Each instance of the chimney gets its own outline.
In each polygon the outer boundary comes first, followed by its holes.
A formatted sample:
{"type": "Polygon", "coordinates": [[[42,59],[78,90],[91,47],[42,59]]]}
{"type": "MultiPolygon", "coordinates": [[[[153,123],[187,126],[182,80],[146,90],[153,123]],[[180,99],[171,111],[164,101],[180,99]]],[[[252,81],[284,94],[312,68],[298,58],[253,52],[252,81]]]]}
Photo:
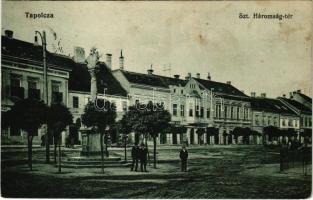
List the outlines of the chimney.
{"type": "Polygon", "coordinates": [[[229,81],[225,82],[229,85],[231,85],[231,81],[229,81]]]}
{"type": "Polygon", "coordinates": [[[261,97],[264,98],[266,98],[266,93],[261,93],[261,97]]]}
{"type": "Polygon", "coordinates": [[[124,58],[122,53],[122,49],[121,52],[119,59],[119,67],[122,71],[124,68],[124,58]]]}
{"type": "Polygon", "coordinates": [[[154,71],[152,68],[152,63],[150,69],[147,70],[148,74],[149,75],[153,75],[153,71],[154,71]]]}
{"type": "Polygon", "coordinates": [[[175,80],[176,79],[179,79],[180,75],[176,75],[178,74],[174,75],[175,80]]]}
{"type": "Polygon", "coordinates": [[[208,74],[207,79],[210,80],[211,80],[211,77],[209,71],[208,74]]]}
{"type": "Polygon", "coordinates": [[[13,37],[13,31],[11,30],[5,30],[4,32],[6,37],[10,38],[11,40],[13,37]]]}
{"type": "Polygon", "coordinates": [[[196,76],[199,80],[200,78],[200,73],[197,73],[196,76]]]}
{"type": "Polygon", "coordinates": [[[186,80],[190,80],[191,78],[191,73],[188,73],[186,77],[185,78],[186,80]]]}
{"type": "Polygon", "coordinates": [[[285,98],[286,98],[286,94],[281,95],[285,98]]]}
{"type": "Polygon", "coordinates": [[[107,67],[111,70],[112,66],[112,54],[106,54],[106,63],[107,67]]]}
{"type": "Polygon", "coordinates": [[[85,52],[84,48],[80,47],[74,47],[74,62],[79,63],[85,63],[85,58],[86,60],[85,56],[85,52]]]}
{"type": "Polygon", "coordinates": [[[255,98],[256,96],[256,92],[251,92],[251,97],[255,98]]]}
{"type": "Polygon", "coordinates": [[[293,93],[291,91],[289,94],[290,99],[294,98],[293,97],[293,93]]]}

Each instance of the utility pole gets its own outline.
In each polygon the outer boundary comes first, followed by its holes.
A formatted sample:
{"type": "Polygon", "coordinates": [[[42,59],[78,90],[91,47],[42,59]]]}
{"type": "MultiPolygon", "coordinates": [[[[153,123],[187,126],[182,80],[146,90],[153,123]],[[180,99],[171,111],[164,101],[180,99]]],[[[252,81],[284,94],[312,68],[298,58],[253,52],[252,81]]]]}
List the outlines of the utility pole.
{"type": "MultiPolygon", "coordinates": [[[[43,88],[44,100],[45,104],[48,105],[48,89],[47,72],[46,53],[46,35],[45,31],[42,31],[42,33],[38,31],[35,31],[35,42],[37,42],[38,41],[37,34],[40,36],[42,42],[43,60],[43,72],[44,90],[43,88]]],[[[48,127],[49,126],[45,125],[45,137],[46,155],[46,162],[49,163],[50,161],[50,151],[48,131],[48,127]]]]}

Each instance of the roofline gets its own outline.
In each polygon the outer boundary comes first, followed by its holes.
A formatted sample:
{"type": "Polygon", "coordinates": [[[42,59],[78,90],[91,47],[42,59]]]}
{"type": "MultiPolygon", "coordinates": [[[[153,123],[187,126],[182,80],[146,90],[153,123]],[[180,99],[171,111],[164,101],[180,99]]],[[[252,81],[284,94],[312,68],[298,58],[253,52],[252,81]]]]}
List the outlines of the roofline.
{"type": "MultiPolygon", "coordinates": [[[[6,58],[10,58],[24,61],[28,61],[32,62],[32,64],[36,65],[36,64],[41,67],[43,67],[43,63],[44,62],[35,60],[23,58],[13,56],[5,55],[1,54],[1,57],[5,59],[6,58]]],[[[69,72],[73,70],[69,68],[63,68],[57,65],[54,65],[47,62],[47,66],[53,68],[60,70],[68,71],[69,72]]],[[[26,64],[19,61],[15,61],[22,64],[26,64]]]]}
{"type": "MultiPolygon", "coordinates": [[[[83,91],[73,90],[68,90],[69,93],[75,93],[82,94],[91,95],[90,92],[83,91]]],[[[127,99],[128,97],[127,96],[129,95],[124,96],[120,95],[104,94],[107,96],[112,97],[117,97],[122,98],[120,97],[127,99]]],[[[103,95],[103,93],[99,93],[97,94],[103,95]]]]}

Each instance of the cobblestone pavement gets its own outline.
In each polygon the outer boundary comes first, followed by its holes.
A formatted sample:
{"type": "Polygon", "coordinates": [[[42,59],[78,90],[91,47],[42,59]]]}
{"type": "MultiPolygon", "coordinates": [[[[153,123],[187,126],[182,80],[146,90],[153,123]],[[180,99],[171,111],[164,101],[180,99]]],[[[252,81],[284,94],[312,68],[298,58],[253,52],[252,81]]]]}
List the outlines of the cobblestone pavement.
{"type": "MultiPolygon", "coordinates": [[[[149,172],[132,172],[127,168],[105,168],[105,173],[101,174],[99,169],[63,169],[61,174],[57,173],[57,168],[52,165],[44,164],[44,153],[34,152],[34,169],[31,173],[25,165],[16,165],[2,166],[1,192],[3,197],[28,197],[75,198],[305,198],[311,195],[311,163],[309,167],[309,174],[305,176],[302,172],[302,165],[300,159],[296,161],[294,167],[290,164],[290,168],[283,173],[279,172],[279,149],[260,146],[241,146],[215,146],[189,147],[189,159],[188,172],[180,172],[180,165],[178,157],[179,146],[173,147],[161,147],[158,151],[158,162],[157,169],[153,169],[151,164],[148,168],[149,172]]],[[[112,148],[110,154],[123,156],[123,149],[112,148]]],[[[13,155],[14,159],[25,159],[26,154],[21,153],[13,155]]],[[[65,155],[70,156],[75,155],[75,151],[66,151],[65,155]]],[[[5,154],[4,158],[11,157],[5,154]]]]}

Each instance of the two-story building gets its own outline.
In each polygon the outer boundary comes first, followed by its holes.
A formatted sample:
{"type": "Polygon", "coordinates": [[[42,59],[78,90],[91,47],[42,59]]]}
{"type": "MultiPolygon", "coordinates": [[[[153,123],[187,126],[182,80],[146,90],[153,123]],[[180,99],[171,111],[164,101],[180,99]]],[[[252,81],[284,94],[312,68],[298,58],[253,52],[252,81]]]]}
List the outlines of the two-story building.
{"type": "Polygon", "coordinates": [[[289,99],[284,97],[280,97],[278,98],[282,103],[293,111],[298,116],[299,126],[299,136],[301,141],[303,141],[304,137],[307,136],[312,137],[312,109],[299,102],[294,100],[292,94],[289,99]]]}
{"type": "MultiPolygon", "coordinates": [[[[44,100],[44,95],[43,91],[45,90],[43,68],[43,49],[40,45],[23,41],[13,38],[13,31],[6,30],[4,36],[2,36],[1,57],[2,55],[1,64],[1,76],[2,74],[1,88],[2,92],[1,97],[1,111],[5,112],[11,108],[14,104],[18,100],[30,97],[38,99],[44,100]]],[[[68,63],[60,62],[59,55],[47,51],[46,57],[47,59],[47,72],[48,104],[60,102],[67,106],[68,104],[68,80],[71,69],[68,63]]],[[[21,141],[26,140],[26,133],[15,127],[12,126],[6,130],[2,130],[2,136],[21,141]]],[[[39,143],[41,135],[45,133],[45,130],[40,129],[37,136],[34,137],[34,142],[39,143]]]]}
{"type": "Polygon", "coordinates": [[[165,108],[172,114],[172,123],[178,126],[183,126],[187,128],[187,132],[184,134],[167,133],[158,137],[158,143],[178,144],[185,141],[191,144],[223,144],[232,143],[231,132],[235,127],[250,127],[250,115],[251,111],[249,97],[237,89],[229,83],[222,83],[200,78],[200,74],[195,78],[188,74],[185,79],[180,79],[178,74],[173,77],[162,76],[153,74],[153,70],[149,69],[147,74],[126,71],[122,69],[113,70],[113,74],[118,80],[127,92],[129,96],[130,105],[134,105],[137,102],[146,103],[150,102],[163,104],[165,108]],[[208,132],[213,126],[218,133],[212,133],[208,132]]]}
{"type": "Polygon", "coordinates": [[[293,130],[295,133],[299,131],[299,119],[294,111],[285,105],[278,99],[266,98],[266,94],[264,93],[261,94],[261,97],[256,97],[254,92],[251,96],[252,118],[252,129],[258,132],[263,134],[263,141],[264,143],[268,143],[269,137],[266,135],[264,135],[264,128],[271,126],[275,127],[281,130],[293,130]]]}

